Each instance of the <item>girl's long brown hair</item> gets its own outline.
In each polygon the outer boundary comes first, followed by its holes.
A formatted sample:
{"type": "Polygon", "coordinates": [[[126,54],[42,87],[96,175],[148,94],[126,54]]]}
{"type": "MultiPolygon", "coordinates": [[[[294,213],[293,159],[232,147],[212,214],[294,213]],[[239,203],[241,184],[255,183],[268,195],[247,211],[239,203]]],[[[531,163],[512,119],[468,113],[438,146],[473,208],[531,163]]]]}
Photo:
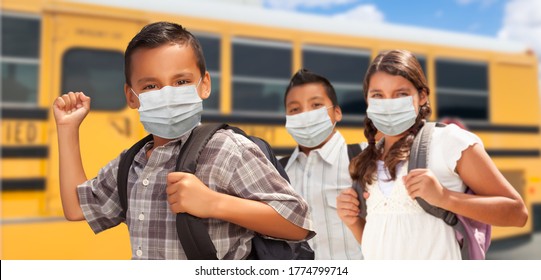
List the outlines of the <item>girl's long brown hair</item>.
{"type": "MultiPolygon", "coordinates": [[[[412,143],[415,136],[431,113],[431,109],[428,102],[429,88],[423,70],[415,56],[411,52],[404,50],[393,50],[382,52],[373,60],[366,73],[364,80],[363,86],[365,101],[367,100],[371,77],[377,72],[384,72],[391,75],[401,76],[411,82],[415,87],[419,93],[424,92],[427,96],[427,103],[419,107],[419,112],[415,123],[400,140],[393,144],[389,151],[383,160],[389,171],[392,180],[396,180],[396,166],[402,161],[408,159],[412,143]]],[[[369,118],[365,116],[364,125],[364,134],[369,144],[367,148],[360,154],[351,161],[349,168],[350,174],[353,180],[358,182],[365,187],[373,183],[377,170],[377,160],[382,156],[382,150],[376,147],[376,138],[377,129],[369,118]]]]}

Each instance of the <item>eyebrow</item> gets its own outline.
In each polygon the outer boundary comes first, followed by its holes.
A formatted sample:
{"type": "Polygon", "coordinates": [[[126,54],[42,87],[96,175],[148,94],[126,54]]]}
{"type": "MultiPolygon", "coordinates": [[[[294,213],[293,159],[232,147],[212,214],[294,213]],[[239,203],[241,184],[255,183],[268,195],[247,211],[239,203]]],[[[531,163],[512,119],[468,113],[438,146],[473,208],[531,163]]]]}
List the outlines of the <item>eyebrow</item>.
{"type": "Polygon", "coordinates": [[[287,103],[286,102],[286,107],[297,104],[299,104],[301,103],[295,100],[294,100],[292,101],[291,101],[287,103]]]}
{"type": "MultiPolygon", "coordinates": [[[[395,90],[393,90],[393,92],[406,91],[410,92],[409,91],[413,90],[413,88],[409,87],[401,87],[395,90]]],[[[368,91],[370,92],[368,93],[377,92],[382,92],[382,90],[378,89],[372,89],[368,91]]]]}
{"type": "MultiPolygon", "coordinates": [[[[311,101],[324,101],[325,98],[322,96],[315,96],[308,99],[309,103],[311,101]]],[[[300,104],[300,102],[296,100],[295,100],[288,102],[286,105],[286,107],[289,106],[296,104],[300,104]]]]}
{"type": "Polygon", "coordinates": [[[311,98],[307,101],[321,100],[323,100],[326,99],[322,96],[315,96],[311,98]]]}
{"type": "Polygon", "coordinates": [[[182,73],[178,73],[173,76],[173,79],[182,78],[194,78],[194,74],[193,74],[190,72],[180,72],[182,73]]]}
{"type": "MultiPolygon", "coordinates": [[[[182,73],[178,73],[173,76],[172,79],[185,78],[193,78],[194,76],[195,75],[190,72],[180,72],[182,73]]],[[[137,84],[141,83],[157,81],[158,79],[154,77],[144,77],[136,81],[137,84]]]]}
{"type": "Polygon", "coordinates": [[[409,91],[413,89],[410,87],[402,87],[400,88],[395,90],[394,92],[403,91],[409,91]]]}
{"type": "Polygon", "coordinates": [[[144,83],[154,81],[157,79],[150,77],[144,77],[136,81],[136,84],[144,83]]]}

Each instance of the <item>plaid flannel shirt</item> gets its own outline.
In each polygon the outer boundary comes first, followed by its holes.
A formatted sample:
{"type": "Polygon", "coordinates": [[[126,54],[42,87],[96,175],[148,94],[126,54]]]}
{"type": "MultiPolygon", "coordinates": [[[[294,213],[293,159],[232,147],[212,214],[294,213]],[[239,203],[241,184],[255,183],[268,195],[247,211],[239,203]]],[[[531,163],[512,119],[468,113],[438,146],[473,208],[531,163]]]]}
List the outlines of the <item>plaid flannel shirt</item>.
{"type": "MultiPolygon", "coordinates": [[[[96,177],[78,186],[77,190],[80,202],[85,218],[94,232],[98,233],[124,222],[128,225],[133,259],[187,259],[178,238],[175,221],[176,214],[171,211],[167,201],[166,186],[167,174],[174,171],[175,166],[182,143],[188,138],[188,134],[155,149],[147,160],[146,153],[152,146],[152,141],[144,146],[135,157],[130,169],[128,179],[128,209],[126,221],[120,215],[122,209],[119,199],[117,187],[117,173],[120,156],[110,162],[100,170],[96,177]]],[[[247,199],[265,202],[272,207],[281,215],[294,224],[311,231],[309,238],[314,235],[307,204],[279,174],[258,147],[250,140],[229,130],[218,130],[201,153],[195,175],[212,190],[247,199]]],[[[254,232],[234,224],[219,219],[205,219],[209,234],[215,245],[219,259],[245,259],[251,251],[251,242],[254,232]]]]}

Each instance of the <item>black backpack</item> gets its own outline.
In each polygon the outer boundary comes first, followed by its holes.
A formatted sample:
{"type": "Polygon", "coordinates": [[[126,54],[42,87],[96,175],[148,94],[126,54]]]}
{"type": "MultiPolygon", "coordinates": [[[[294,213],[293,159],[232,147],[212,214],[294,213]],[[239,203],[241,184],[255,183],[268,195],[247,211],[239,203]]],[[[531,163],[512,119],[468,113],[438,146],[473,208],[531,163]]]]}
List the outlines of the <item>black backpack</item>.
{"type": "MultiPolygon", "coordinates": [[[[277,160],[269,144],[264,140],[254,136],[248,136],[241,129],[224,124],[202,124],[194,129],[189,137],[180,150],[175,170],[195,174],[198,159],[202,151],[215,132],[221,129],[229,129],[248,138],[256,144],[275,167],[282,177],[289,181],[287,174],[277,160]]],[[[209,235],[206,227],[201,219],[187,213],[177,213],[176,221],[177,234],[188,259],[193,260],[217,260],[216,249],[209,235]]],[[[314,260],[314,252],[306,241],[299,242],[268,239],[256,233],[252,241],[252,250],[248,259],[275,260],[314,260]]],[[[122,214],[125,218],[128,208],[127,187],[129,169],[135,156],[147,142],[152,141],[152,135],[148,135],[130,148],[120,159],[117,179],[118,191],[123,210],[122,214]]]]}

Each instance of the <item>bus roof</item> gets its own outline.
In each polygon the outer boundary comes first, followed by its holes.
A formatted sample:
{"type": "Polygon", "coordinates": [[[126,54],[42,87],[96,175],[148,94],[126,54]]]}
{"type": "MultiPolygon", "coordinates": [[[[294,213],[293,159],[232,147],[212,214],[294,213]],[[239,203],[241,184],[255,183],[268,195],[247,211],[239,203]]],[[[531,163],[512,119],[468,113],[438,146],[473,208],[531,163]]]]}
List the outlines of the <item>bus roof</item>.
{"type": "Polygon", "coordinates": [[[67,0],[72,2],[76,2],[126,8],[195,17],[208,18],[233,22],[253,24],[257,25],[318,32],[394,40],[465,48],[506,52],[526,52],[529,48],[521,43],[490,37],[424,28],[385,23],[366,22],[349,19],[328,17],[277,10],[269,10],[255,5],[241,5],[229,2],[194,0],[160,0],[156,1],[140,0],[67,0]]]}

